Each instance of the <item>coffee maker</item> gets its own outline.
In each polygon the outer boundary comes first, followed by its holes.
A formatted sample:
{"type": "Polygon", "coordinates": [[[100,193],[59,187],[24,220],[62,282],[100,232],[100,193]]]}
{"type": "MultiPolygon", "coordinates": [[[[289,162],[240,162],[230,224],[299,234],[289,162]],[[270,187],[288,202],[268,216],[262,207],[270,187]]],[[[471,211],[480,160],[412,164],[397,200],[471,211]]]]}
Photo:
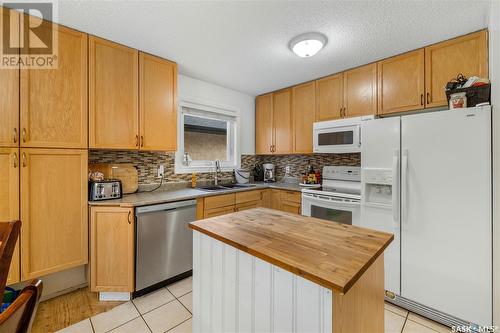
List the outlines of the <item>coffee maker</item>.
{"type": "Polygon", "coordinates": [[[274,182],[276,181],[275,176],[275,165],[271,163],[265,163],[264,165],[263,163],[264,175],[264,182],[274,182]]]}

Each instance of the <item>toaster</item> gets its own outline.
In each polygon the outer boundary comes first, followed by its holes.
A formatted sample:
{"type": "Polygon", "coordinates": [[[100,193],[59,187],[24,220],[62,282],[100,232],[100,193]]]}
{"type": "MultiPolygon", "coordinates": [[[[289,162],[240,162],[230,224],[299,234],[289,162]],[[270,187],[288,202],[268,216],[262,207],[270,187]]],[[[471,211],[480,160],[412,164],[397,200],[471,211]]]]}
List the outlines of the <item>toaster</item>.
{"type": "Polygon", "coordinates": [[[96,201],[112,199],[117,199],[122,197],[122,189],[121,180],[109,179],[107,180],[89,181],[89,201],[96,201]]]}

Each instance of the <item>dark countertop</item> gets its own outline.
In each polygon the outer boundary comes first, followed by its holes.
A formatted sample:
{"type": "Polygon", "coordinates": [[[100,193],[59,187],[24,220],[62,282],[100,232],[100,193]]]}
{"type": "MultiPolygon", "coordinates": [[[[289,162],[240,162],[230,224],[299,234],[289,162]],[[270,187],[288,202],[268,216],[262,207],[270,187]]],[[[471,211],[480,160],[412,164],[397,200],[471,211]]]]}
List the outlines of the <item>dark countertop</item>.
{"type": "Polygon", "coordinates": [[[121,199],[97,201],[89,201],[89,205],[94,206],[110,206],[133,207],[150,205],[185,200],[194,199],[202,197],[213,196],[231,193],[247,191],[270,188],[300,192],[301,188],[298,184],[282,183],[278,182],[272,183],[256,182],[258,183],[251,183],[256,186],[250,187],[209,192],[193,188],[185,188],[169,190],[170,189],[162,189],[152,192],[143,192],[124,195],[121,199]]]}

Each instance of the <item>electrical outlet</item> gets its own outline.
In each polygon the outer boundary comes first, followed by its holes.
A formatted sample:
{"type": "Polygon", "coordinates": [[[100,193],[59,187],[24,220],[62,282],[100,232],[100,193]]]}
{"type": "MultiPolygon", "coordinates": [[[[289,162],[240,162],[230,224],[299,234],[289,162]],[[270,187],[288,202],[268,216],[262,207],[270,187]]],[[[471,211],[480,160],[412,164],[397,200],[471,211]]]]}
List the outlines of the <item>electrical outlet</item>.
{"type": "Polygon", "coordinates": [[[165,173],[164,167],[165,169],[164,165],[160,165],[157,170],[157,177],[159,178],[163,178],[164,176],[164,171],[165,173]]]}

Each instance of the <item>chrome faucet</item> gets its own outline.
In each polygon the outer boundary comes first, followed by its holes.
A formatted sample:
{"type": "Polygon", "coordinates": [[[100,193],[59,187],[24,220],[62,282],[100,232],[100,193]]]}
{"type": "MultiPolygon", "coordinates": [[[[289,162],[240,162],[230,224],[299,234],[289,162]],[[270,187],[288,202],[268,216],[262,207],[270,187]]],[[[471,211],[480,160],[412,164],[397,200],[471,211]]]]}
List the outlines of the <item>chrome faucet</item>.
{"type": "Polygon", "coordinates": [[[217,186],[218,186],[218,174],[221,170],[220,166],[220,162],[219,160],[215,160],[214,163],[215,167],[214,178],[214,185],[217,186]]]}

